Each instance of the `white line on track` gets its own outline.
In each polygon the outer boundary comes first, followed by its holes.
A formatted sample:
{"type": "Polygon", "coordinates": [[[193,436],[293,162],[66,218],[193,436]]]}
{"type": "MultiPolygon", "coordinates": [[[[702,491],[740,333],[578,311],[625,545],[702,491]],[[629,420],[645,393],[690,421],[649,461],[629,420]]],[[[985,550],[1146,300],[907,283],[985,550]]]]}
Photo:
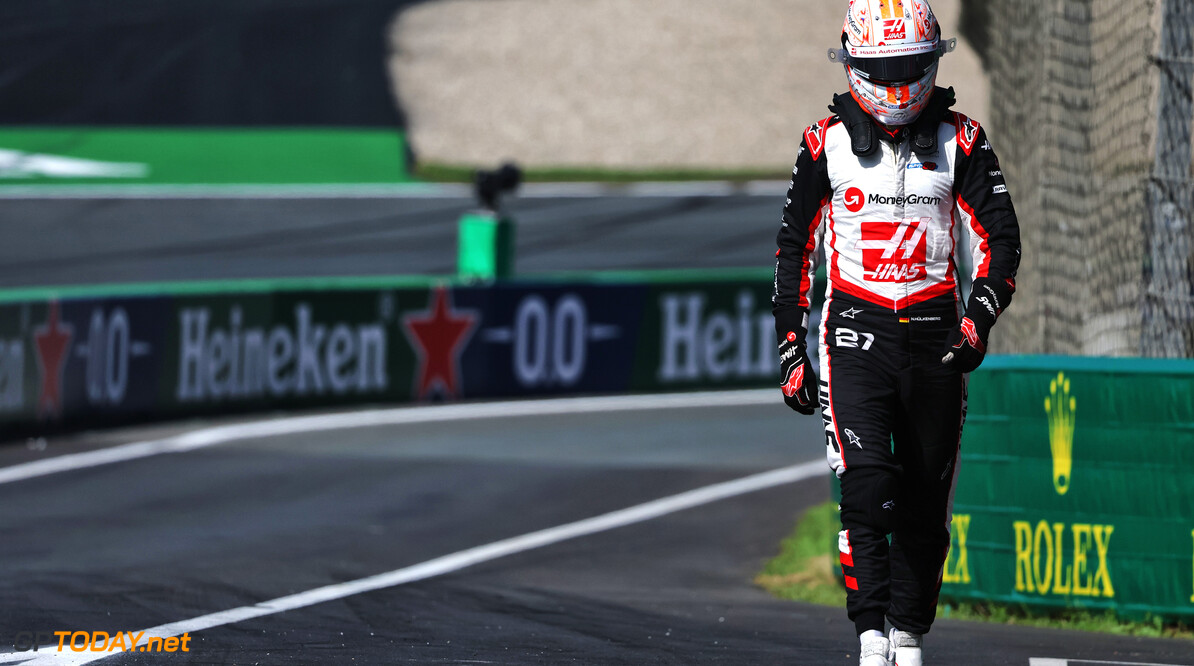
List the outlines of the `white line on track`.
{"type": "MultiPolygon", "coordinates": [[[[704,487],[586,519],[464,550],[411,566],[347,582],[330,585],[271,600],[146,629],[141,644],[151,637],[165,638],[214,628],[303,608],[326,602],[436,577],[500,558],[649,520],[721,500],[801,481],[829,473],[823,459],[704,487]]],[[[0,656],[0,663],[53,664],[85,664],[124,653],[57,652],[57,645],[39,648],[40,655],[30,661],[29,653],[13,653],[0,656]]]]}
{"type": "Polygon", "coordinates": [[[768,405],[780,404],[775,389],[552,399],[373,409],[342,413],[281,418],[205,428],[155,440],[130,443],[99,450],[59,456],[0,468],[0,485],[49,475],[139,459],[164,454],[185,452],[242,440],[354,428],[485,419],[665,409],[681,409],[768,405]]]}
{"type": "Polygon", "coordinates": [[[1179,666],[1181,665],[1135,662],[1109,661],[1104,661],[1085,659],[1029,658],[1029,666],[1067,666],[1072,663],[1076,666],[1091,664],[1097,664],[1107,666],[1179,666]]]}

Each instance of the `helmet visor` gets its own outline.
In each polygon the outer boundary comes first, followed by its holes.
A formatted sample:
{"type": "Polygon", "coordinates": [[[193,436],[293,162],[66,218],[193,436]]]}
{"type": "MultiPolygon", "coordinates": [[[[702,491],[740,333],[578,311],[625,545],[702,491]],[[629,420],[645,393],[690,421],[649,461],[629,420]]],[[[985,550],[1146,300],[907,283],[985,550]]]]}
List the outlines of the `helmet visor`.
{"type": "Polygon", "coordinates": [[[854,56],[849,59],[849,65],[867,79],[874,82],[893,83],[902,83],[921,79],[939,58],[939,54],[936,50],[923,53],[884,57],[864,57],[854,56]]]}

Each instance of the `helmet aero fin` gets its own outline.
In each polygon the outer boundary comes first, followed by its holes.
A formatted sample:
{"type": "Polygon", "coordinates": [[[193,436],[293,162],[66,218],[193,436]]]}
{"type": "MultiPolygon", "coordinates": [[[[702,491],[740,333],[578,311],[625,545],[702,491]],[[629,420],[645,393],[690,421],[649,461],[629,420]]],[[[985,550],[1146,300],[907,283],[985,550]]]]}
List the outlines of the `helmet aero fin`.
{"type": "Polygon", "coordinates": [[[927,0],[851,0],[843,27],[842,48],[829,50],[829,61],[844,65],[852,95],[869,115],[885,125],[897,126],[910,124],[921,114],[934,90],[939,58],[956,48],[956,39],[943,40],[940,35],[940,27],[927,0]]]}

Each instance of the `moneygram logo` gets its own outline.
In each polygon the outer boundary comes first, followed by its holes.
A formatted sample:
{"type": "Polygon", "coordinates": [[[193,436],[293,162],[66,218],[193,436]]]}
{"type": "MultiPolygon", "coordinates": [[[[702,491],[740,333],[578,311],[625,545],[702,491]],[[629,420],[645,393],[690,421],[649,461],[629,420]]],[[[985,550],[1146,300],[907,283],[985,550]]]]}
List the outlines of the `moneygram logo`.
{"type": "Polygon", "coordinates": [[[863,222],[861,226],[861,239],[856,245],[856,249],[861,250],[865,277],[871,282],[911,282],[925,279],[927,275],[926,266],[927,243],[926,236],[928,222],[922,219],[910,219],[896,222],[863,222]]]}
{"type": "Polygon", "coordinates": [[[1070,395],[1070,380],[1060,371],[1050,382],[1050,396],[1045,398],[1044,405],[1048,421],[1049,436],[1053,465],[1053,483],[1058,495],[1064,495],[1068,491],[1071,481],[1073,439],[1075,424],[1076,399],[1070,395]]]}
{"type": "Polygon", "coordinates": [[[859,188],[851,187],[846,192],[844,196],[844,202],[847,209],[851,212],[858,212],[863,206],[866,200],[866,196],[859,188]]]}
{"type": "Polygon", "coordinates": [[[872,194],[868,197],[867,202],[872,204],[885,205],[905,206],[912,205],[925,205],[936,206],[942,203],[942,197],[936,197],[913,194],[902,196],[888,196],[872,194]]]}

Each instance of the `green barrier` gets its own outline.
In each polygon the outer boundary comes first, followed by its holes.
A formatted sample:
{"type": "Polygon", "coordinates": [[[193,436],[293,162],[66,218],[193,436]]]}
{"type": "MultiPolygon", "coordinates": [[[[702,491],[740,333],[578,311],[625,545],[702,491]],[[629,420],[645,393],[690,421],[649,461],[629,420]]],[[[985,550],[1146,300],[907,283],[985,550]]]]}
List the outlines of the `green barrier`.
{"type": "Polygon", "coordinates": [[[962,460],[954,507],[951,550],[944,571],[943,597],[971,601],[991,600],[1043,608],[1111,609],[1123,617],[1137,619],[1149,614],[1170,618],[1194,619],[1194,361],[1041,357],[993,357],[971,376],[969,412],[962,445],[962,460]]]}
{"type": "Polygon", "coordinates": [[[0,130],[0,151],[15,151],[15,155],[0,171],[5,187],[38,184],[126,184],[130,185],[249,184],[322,184],[401,183],[414,181],[407,169],[405,135],[397,129],[344,129],[308,128],[288,129],[230,128],[151,129],[137,128],[23,128],[0,130]]]}

